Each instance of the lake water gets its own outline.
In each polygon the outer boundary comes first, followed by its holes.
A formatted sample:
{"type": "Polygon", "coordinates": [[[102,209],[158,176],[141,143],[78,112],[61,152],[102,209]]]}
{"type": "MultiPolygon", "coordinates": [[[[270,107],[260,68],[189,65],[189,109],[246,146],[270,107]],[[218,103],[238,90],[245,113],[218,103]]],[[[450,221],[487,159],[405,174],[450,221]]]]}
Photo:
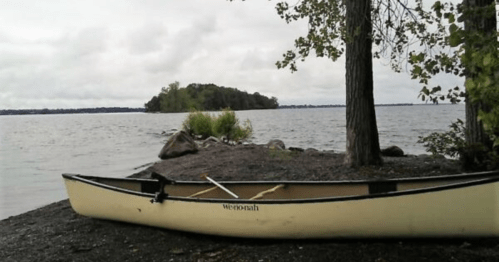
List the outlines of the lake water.
{"type": "MultiPolygon", "coordinates": [[[[119,177],[128,176],[141,170],[140,166],[159,160],[157,156],[167,137],[161,134],[164,130],[168,133],[180,128],[187,113],[167,114],[124,113],[118,114],[29,115],[19,116],[0,116],[0,220],[15,215],[67,198],[61,175],[63,173],[76,173],[88,175],[119,177]]],[[[237,111],[236,115],[242,121],[250,119],[254,130],[252,142],[258,144],[265,144],[271,139],[281,139],[287,147],[315,148],[321,150],[346,151],[345,108],[326,108],[322,109],[291,109],[269,110],[237,111]]],[[[377,119],[381,148],[393,145],[399,146],[408,154],[424,154],[425,150],[417,141],[419,136],[448,130],[448,126],[458,118],[464,119],[465,111],[464,105],[452,105],[426,106],[410,106],[376,107],[377,119]]]]}

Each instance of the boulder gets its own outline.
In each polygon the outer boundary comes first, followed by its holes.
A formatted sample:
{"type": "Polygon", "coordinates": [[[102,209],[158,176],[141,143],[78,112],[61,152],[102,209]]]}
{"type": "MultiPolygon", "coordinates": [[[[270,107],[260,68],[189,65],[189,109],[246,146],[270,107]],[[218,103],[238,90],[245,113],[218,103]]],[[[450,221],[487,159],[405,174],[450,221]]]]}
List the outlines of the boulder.
{"type": "Polygon", "coordinates": [[[186,132],[182,130],[182,131],[176,133],[171,137],[169,138],[167,142],[159,153],[158,157],[162,159],[166,159],[181,156],[188,153],[195,153],[198,151],[198,147],[193,138],[186,132]]]}
{"type": "Polygon", "coordinates": [[[273,139],[268,142],[266,146],[270,149],[283,150],[285,149],[285,145],[283,141],[277,139],[273,139]]]}
{"type": "Polygon", "coordinates": [[[393,157],[403,157],[404,155],[404,151],[400,148],[396,146],[391,146],[381,150],[381,154],[384,156],[393,157]]]}
{"type": "Polygon", "coordinates": [[[174,132],[177,132],[177,129],[172,129],[168,131],[162,131],[161,135],[168,136],[170,136],[176,133],[174,132]]]}

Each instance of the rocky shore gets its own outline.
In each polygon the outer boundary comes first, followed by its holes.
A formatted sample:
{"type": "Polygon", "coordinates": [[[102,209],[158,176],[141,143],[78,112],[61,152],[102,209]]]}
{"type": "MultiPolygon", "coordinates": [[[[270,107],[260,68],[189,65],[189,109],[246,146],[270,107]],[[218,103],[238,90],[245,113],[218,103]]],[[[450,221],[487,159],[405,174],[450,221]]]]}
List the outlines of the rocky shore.
{"type": "MultiPolygon", "coordinates": [[[[460,239],[352,239],[306,240],[270,240],[227,238],[181,232],[89,218],[78,215],[71,209],[68,201],[64,200],[29,212],[0,221],[0,261],[199,261],[416,261],[499,261],[499,239],[468,238],[460,239]]],[[[460,173],[459,165],[452,160],[425,156],[384,157],[385,164],[381,167],[348,168],[343,165],[343,154],[312,150],[280,150],[260,145],[245,145],[229,146],[217,142],[201,148],[195,153],[159,161],[132,177],[147,177],[154,171],[166,174],[177,180],[200,180],[199,174],[207,173],[216,180],[348,180],[444,175],[460,173]]]]}

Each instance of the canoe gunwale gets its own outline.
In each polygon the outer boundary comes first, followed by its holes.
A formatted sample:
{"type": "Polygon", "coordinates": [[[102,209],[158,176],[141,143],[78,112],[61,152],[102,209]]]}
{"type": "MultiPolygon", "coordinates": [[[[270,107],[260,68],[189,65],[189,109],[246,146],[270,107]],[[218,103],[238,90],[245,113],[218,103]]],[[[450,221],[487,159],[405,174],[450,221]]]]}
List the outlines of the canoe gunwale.
{"type": "MultiPolygon", "coordinates": [[[[322,185],[327,184],[334,184],[338,185],[345,184],[369,184],[407,182],[417,182],[454,180],[474,178],[474,180],[447,185],[387,192],[361,195],[345,196],[338,196],[314,198],[292,199],[258,199],[254,200],[246,199],[236,199],[202,198],[175,196],[168,196],[163,199],[165,200],[184,201],[189,202],[222,203],[259,204],[286,204],[309,203],[334,202],[362,200],[421,194],[455,189],[475,186],[499,182],[499,171],[488,171],[490,172],[467,173],[455,175],[409,178],[404,178],[380,180],[361,180],[339,181],[221,181],[219,182],[226,185],[235,184],[267,184],[271,185],[278,184],[304,184],[311,185],[318,184],[322,185]]],[[[64,179],[73,180],[98,187],[141,197],[154,198],[155,194],[153,193],[140,192],[123,188],[108,185],[91,180],[93,179],[105,179],[121,181],[142,182],[157,182],[157,180],[140,178],[114,178],[94,176],[85,176],[77,174],[62,174],[64,179]]],[[[176,181],[175,184],[210,184],[206,181],[176,181]]]]}
{"type": "Polygon", "coordinates": [[[155,194],[151,193],[140,192],[123,188],[108,185],[91,180],[94,179],[106,179],[122,181],[148,182],[154,181],[157,182],[157,180],[150,179],[124,178],[117,178],[93,176],[85,176],[78,174],[70,174],[66,173],[62,175],[64,179],[72,180],[82,182],[91,185],[119,192],[121,192],[133,195],[146,197],[150,197],[154,198],[155,194]]]}

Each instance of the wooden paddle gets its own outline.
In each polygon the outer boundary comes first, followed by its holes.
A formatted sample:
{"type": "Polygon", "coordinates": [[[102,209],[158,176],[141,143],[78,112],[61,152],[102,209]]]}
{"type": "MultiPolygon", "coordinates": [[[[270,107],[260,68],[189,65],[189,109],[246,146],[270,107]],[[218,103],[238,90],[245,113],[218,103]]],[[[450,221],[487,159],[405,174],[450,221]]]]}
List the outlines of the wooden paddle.
{"type": "Polygon", "coordinates": [[[236,194],[232,192],[228,189],[223,186],[214,180],[207,176],[207,173],[205,173],[201,175],[201,179],[202,178],[206,179],[215,185],[229,194],[233,197],[237,199],[239,198],[236,194]]]}

